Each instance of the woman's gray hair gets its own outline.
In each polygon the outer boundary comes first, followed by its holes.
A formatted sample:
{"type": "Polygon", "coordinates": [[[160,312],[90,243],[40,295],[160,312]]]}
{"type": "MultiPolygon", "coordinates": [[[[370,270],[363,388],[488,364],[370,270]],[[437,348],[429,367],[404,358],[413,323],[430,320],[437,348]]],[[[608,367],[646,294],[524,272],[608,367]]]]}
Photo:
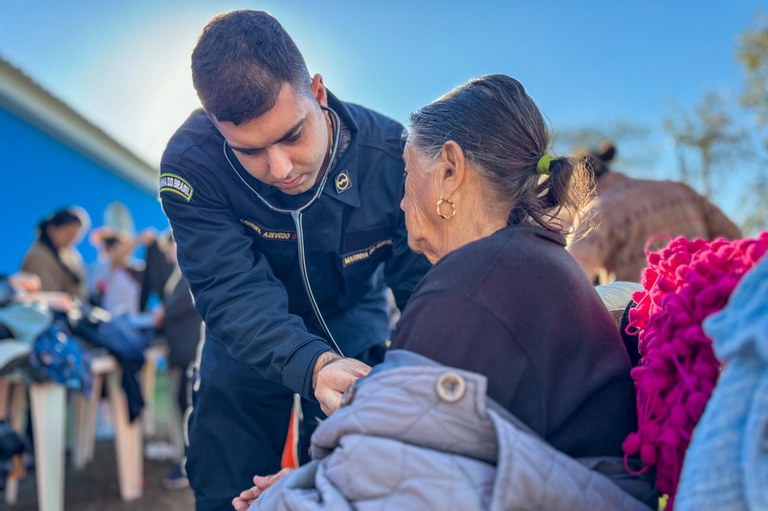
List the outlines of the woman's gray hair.
{"type": "Polygon", "coordinates": [[[481,175],[499,208],[509,215],[509,224],[535,223],[551,230],[566,232],[570,230],[570,224],[586,202],[593,188],[592,182],[583,168],[566,158],[556,158],[551,162],[549,176],[543,179],[536,169],[539,159],[546,153],[550,143],[550,134],[543,116],[520,82],[508,76],[497,74],[474,79],[410,115],[409,145],[422,154],[435,159],[449,139],[456,142],[481,175]],[[562,210],[568,211],[568,220],[564,221],[558,217],[562,210]]]}

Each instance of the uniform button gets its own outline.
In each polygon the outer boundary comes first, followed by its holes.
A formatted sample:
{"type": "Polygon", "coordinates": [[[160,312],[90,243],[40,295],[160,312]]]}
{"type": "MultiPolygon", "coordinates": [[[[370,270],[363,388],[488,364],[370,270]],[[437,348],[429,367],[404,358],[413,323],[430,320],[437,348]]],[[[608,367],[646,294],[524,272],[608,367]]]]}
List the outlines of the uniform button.
{"type": "Polygon", "coordinates": [[[343,394],[340,401],[340,407],[344,407],[351,404],[354,398],[356,385],[354,383],[347,387],[347,388],[343,394]]]}
{"type": "Polygon", "coordinates": [[[437,381],[436,390],[441,400],[451,403],[458,401],[465,395],[465,382],[462,376],[456,373],[449,372],[441,375],[437,381]]]}

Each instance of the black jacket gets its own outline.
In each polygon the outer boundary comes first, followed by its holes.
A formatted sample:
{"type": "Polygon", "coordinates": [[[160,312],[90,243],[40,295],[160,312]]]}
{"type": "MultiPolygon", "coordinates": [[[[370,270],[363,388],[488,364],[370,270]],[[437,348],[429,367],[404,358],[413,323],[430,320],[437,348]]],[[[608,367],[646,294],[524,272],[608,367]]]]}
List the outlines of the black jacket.
{"type": "Polygon", "coordinates": [[[198,344],[201,338],[202,320],[194,304],[189,285],[185,279],[176,271],[171,274],[163,294],[163,305],[165,310],[164,323],[165,336],[169,347],[168,361],[170,365],[186,370],[187,366],[194,360],[198,344]]]}
{"type": "Polygon", "coordinates": [[[510,226],[489,236],[468,244],[444,256],[420,283],[400,321],[392,345],[392,349],[406,349],[429,357],[441,363],[486,375],[488,379],[488,395],[525,423],[554,447],[572,457],[622,456],[621,442],[636,426],[634,387],[629,375],[630,362],[614,322],[594,288],[566,250],[563,236],[538,227],[510,226]]]}

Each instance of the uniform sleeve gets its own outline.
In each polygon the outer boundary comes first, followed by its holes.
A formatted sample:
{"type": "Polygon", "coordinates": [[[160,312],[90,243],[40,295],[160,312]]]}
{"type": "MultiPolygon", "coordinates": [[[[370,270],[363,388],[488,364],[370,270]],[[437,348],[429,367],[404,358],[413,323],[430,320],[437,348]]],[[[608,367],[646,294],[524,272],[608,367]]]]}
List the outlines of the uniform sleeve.
{"type": "Polygon", "coordinates": [[[314,399],[311,387],[312,370],[317,357],[331,348],[322,339],[308,332],[301,318],[288,313],[288,299],[286,290],[272,272],[266,258],[252,248],[252,240],[242,229],[219,183],[206,170],[193,168],[190,163],[172,164],[164,162],[161,167],[160,195],[164,211],[170,222],[178,247],[179,265],[194,295],[196,306],[210,333],[223,344],[233,358],[252,367],[268,379],[280,383],[308,399],[314,399]]]}
{"type": "Polygon", "coordinates": [[[518,390],[522,378],[530,364],[527,357],[511,333],[486,306],[479,304],[464,294],[455,292],[416,292],[402,315],[392,343],[392,349],[405,349],[430,358],[445,365],[479,373],[488,377],[488,394],[502,404],[511,402],[518,390]]]}

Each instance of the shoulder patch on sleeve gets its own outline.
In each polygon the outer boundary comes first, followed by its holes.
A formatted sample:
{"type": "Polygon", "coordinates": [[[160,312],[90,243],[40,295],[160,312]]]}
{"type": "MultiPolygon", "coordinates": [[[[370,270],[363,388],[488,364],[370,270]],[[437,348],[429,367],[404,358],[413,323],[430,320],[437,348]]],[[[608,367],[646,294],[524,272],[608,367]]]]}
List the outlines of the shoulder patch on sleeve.
{"type": "Polygon", "coordinates": [[[167,192],[174,193],[181,196],[188,202],[191,200],[194,190],[187,180],[173,173],[163,173],[160,175],[159,188],[159,192],[162,193],[167,192]]]}

